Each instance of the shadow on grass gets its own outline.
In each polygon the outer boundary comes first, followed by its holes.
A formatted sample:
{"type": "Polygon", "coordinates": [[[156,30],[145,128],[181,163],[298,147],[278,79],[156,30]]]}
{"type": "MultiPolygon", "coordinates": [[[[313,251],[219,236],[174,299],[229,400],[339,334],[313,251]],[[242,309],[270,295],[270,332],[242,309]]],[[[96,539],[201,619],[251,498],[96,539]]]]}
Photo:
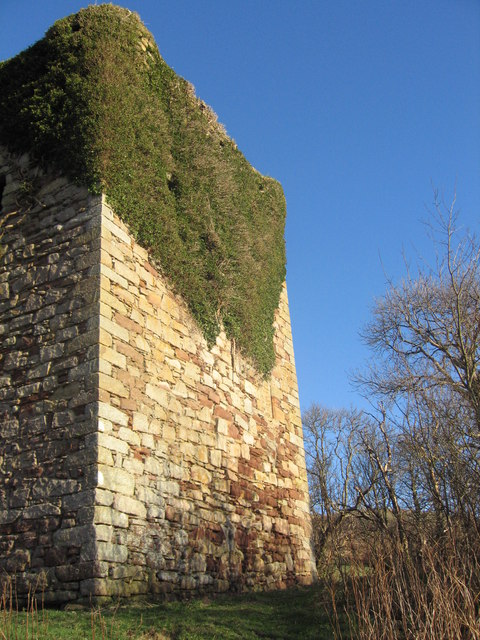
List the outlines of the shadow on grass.
{"type": "Polygon", "coordinates": [[[320,586],[265,593],[255,593],[236,596],[224,596],[213,599],[197,599],[186,602],[178,602],[112,607],[94,611],[48,611],[48,632],[44,640],[78,640],[95,638],[95,640],[236,640],[276,639],[281,640],[330,640],[334,635],[328,612],[322,604],[325,600],[320,586]]]}

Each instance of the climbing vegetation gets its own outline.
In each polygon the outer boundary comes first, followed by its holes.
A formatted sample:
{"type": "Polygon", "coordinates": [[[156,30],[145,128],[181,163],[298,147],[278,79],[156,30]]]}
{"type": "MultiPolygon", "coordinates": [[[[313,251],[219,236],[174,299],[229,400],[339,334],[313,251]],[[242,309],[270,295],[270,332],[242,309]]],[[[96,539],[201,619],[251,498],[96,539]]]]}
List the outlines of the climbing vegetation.
{"type": "Polygon", "coordinates": [[[90,7],[55,23],[44,38],[14,58],[0,64],[0,142],[15,152],[30,152],[42,166],[66,174],[77,183],[86,185],[92,193],[104,192],[114,211],[127,223],[137,241],[145,247],[175,288],[185,299],[209,343],[213,343],[221,325],[261,373],[268,374],[274,364],[273,321],[285,275],[285,254],[284,239],[285,203],[281,185],[253,169],[217,121],[214,113],[195,96],[192,86],[178,75],[163,61],[152,38],[135,13],[108,4],[90,7]]]}

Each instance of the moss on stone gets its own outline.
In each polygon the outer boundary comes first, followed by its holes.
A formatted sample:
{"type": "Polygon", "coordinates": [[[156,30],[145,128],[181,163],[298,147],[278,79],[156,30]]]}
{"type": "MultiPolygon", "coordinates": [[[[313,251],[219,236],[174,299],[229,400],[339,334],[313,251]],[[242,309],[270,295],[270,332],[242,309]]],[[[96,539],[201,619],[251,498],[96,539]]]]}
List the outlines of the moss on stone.
{"type": "Polygon", "coordinates": [[[228,335],[264,375],[274,364],[273,321],[285,275],[285,252],[284,241],[285,201],[280,184],[254,170],[218,123],[213,112],[194,95],[193,88],[163,61],[151,36],[135,13],[109,4],[90,7],[55,23],[44,38],[14,58],[0,64],[0,142],[15,152],[29,152],[45,167],[62,172],[94,193],[104,192],[116,213],[127,223],[136,239],[144,246],[188,304],[209,343],[213,343],[222,322],[228,335]]]}

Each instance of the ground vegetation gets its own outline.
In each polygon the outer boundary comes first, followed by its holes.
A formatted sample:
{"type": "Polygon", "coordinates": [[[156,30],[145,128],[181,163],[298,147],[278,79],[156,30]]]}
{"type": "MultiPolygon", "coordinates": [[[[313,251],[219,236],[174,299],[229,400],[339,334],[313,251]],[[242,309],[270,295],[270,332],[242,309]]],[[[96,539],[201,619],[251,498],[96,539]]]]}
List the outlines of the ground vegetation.
{"type": "Polygon", "coordinates": [[[68,607],[63,611],[43,608],[41,590],[32,593],[27,607],[20,611],[16,602],[14,581],[6,581],[0,601],[0,640],[220,640],[258,640],[266,638],[282,640],[332,640],[332,625],[328,608],[317,605],[324,593],[319,587],[290,589],[277,592],[222,596],[212,599],[204,597],[185,601],[166,602],[162,604],[145,602],[136,604],[119,602],[104,606],[68,607]]]}

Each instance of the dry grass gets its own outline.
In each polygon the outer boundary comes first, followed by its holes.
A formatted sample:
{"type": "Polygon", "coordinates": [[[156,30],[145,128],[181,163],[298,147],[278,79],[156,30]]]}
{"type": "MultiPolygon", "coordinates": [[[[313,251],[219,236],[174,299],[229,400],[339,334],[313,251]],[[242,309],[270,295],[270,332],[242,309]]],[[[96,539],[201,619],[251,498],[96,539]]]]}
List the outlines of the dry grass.
{"type": "Polygon", "coordinates": [[[344,614],[348,617],[348,636],[362,640],[429,640],[436,639],[459,640],[480,640],[480,593],[478,589],[479,566],[475,555],[463,557],[452,552],[447,554],[438,546],[425,546],[415,558],[409,553],[395,544],[379,537],[371,542],[369,565],[353,564],[335,575],[331,574],[329,585],[336,639],[345,638],[338,623],[344,614]]]}
{"type": "Polygon", "coordinates": [[[37,594],[37,588],[42,586],[42,578],[40,577],[36,585],[30,588],[28,592],[25,606],[23,609],[23,615],[19,615],[20,609],[16,591],[15,579],[8,577],[2,581],[2,589],[0,599],[0,640],[42,640],[46,635],[48,624],[48,612],[44,609],[43,590],[39,598],[37,594]]]}

